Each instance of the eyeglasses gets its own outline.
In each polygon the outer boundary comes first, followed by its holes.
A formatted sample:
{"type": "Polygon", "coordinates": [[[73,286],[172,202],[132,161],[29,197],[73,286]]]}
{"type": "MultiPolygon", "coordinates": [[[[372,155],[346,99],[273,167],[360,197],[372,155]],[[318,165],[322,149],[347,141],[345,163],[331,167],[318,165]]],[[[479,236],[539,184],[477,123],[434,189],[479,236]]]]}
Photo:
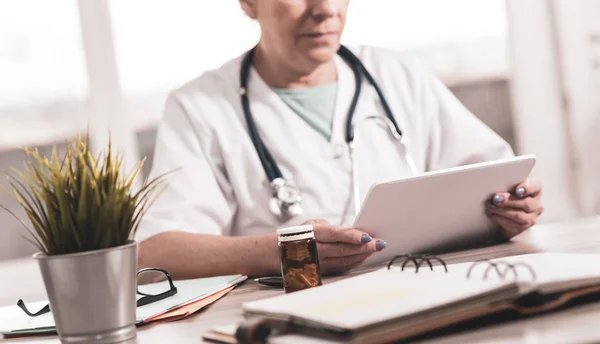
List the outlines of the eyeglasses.
{"type": "Polygon", "coordinates": [[[177,289],[173,283],[171,276],[166,270],[157,268],[145,268],[137,272],[137,294],[144,296],[137,300],[137,307],[143,306],[166,298],[177,294],[177,289]],[[155,283],[146,284],[146,280],[155,283]],[[165,277],[168,284],[167,286],[165,283],[165,277]],[[154,274],[158,272],[158,275],[154,274]],[[153,282],[158,281],[160,282],[153,282]]]}
{"type": "Polygon", "coordinates": [[[49,304],[45,306],[41,309],[38,311],[34,313],[30,312],[25,305],[23,300],[21,299],[20,298],[17,302],[17,306],[21,308],[26,314],[32,317],[38,316],[46,313],[50,312],[50,309],[49,304]]]}
{"type": "MultiPolygon", "coordinates": [[[[137,283],[136,294],[143,296],[137,300],[136,305],[138,307],[144,306],[164,299],[174,295],[178,292],[177,288],[174,284],[171,276],[166,270],[158,268],[146,268],[138,271],[136,275],[137,283]]],[[[31,317],[35,317],[50,312],[50,306],[49,304],[45,306],[37,312],[31,312],[26,306],[23,300],[19,299],[16,305],[31,317]]]]}

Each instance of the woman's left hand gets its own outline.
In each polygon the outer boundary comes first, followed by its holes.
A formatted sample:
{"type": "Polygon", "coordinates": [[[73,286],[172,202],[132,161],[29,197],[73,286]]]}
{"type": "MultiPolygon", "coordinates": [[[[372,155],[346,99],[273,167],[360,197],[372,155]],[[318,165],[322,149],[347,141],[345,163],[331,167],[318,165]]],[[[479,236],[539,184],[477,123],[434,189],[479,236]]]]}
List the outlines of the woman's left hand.
{"type": "Polygon", "coordinates": [[[519,185],[511,192],[502,192],[496,193],[486,205],[486,212],[490,219],[500,226],[503,236],[508,239],[513,237],[521,233],[536,224],[538,218],[542,213],[544,209],[540,202],[542,190],[542,186],[540,182],[536,180],[529,180],[519,185]]]}

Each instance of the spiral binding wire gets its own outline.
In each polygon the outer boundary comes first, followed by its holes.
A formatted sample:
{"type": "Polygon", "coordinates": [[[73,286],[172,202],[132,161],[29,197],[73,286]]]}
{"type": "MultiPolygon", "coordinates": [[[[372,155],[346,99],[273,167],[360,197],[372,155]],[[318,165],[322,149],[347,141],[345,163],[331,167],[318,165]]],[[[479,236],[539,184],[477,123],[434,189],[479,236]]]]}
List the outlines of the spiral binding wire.
{"type": "Polygon", "coordinates": [[[533,268],[528,264],[521,262],[511,263],[503,261],[492,261],[488,259],[483,260],[475,261],[469,268],[467,272],[466,278],[470,278],[472,270],[477,266],[481,264],[486,264],[488,265],[483,275],[483,279],[486,280],[490,271],[495,271],[497,276],[502,279],[505,279],[511,271],[515,280],[519,279],[517,268],[520,267],[524,267],[528,271],[532,278],[532,280],[536,280],[537,277],[533,268]]]}
{"type": "MultiPolygon", "coordinates": [[[[509,262],[498,260],[483,259],[473,262],[467,271],[466,278],[470,279],[472,273],[476,266],[486,264],[487,266],[483,273],[483,279],[486,280],[491,272],[495,272],[498,277],[504,280],[512,273],[515,280],[519,279],[518,268],[521,267],[527,271],[533,280],[537,279],[534,269],[529,264],[522,262],[509,263],[509,262]]],[[[401,268],[402,272],[412,261],[415,267],[415,272],[416,274],[425,262],[430,268],[433,271],[432,261],[438,261],[444,268],[445,272],[449,272],[444,260],[436,256],[425,254],[420,255],[406,254],[394,256],[387,265],[388,270],[396,263],[400,261],[402,262],[401,268]]]]}
{"type": "Polygon", "coordinates": [[[403,272],[408,263],[412,262],[415,266],[415,273],[417,273],[419,269],[424,262],[428,264],[431,270],[433,271],[433,266],[431,263],[432,260],[438,261],[444,268],[445,272],[448,272],[447,266],[443,259],[436,256],[432,256],[427,254],[419,255],[406,254],[402,255],[398,255],[392,258],[388,264],[388,271],[394,263],[396,261],[404,258],[401,269],[403,272]]]}

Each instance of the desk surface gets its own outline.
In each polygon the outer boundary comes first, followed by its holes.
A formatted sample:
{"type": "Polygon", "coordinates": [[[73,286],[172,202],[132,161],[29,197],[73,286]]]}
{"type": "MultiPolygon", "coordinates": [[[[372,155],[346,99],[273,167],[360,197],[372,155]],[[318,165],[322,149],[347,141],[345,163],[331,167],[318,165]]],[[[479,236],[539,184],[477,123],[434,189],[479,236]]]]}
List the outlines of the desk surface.
{"type": "MultiPolygon", "coordinates": [[[[435,338],[435,343],[484,343],[535,343],[600,342],[600,304],[592,304],[546,315],[448,336],[435,338]]],[[[448,263],[454,263],[544,251],[600,253],[600,217],[560,223],[540,225],[532,229],[508,243],[495,246],[441,255],[448,263]]],[[[202,341],[201,335],[213,326],[234,323],[241,319],[241,306],[242,302],[280,295],[281,291],[262,286],[252,281],[247,281],[219,301],[203,311],[187,319],[177,322],[147,326],[139,329],[137,339],[132,343],[197,343],[202,341]]],[[[4,262],[0,263],[0,305],[12,304],[17,298],[34,299],[45,299],[43,283],[36,264],[31,258],[4,262]]],[[[27,338],[10,340],[9,343],[60,343],[57,337],[49,338],[27,338]]],[[[359,269],[346,276],[364,272],[368,269],[359,269]]],[[[344,277],[326,278],[326,283],[344,277]]]]}

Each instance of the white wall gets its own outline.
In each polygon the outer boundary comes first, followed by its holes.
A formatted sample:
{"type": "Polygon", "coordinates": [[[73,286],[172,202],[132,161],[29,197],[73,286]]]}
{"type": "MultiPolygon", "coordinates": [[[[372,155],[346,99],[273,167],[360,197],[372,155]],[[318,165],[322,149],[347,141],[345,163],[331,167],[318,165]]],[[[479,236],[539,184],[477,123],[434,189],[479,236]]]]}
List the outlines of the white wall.
{"type": "Polygon", "coordinates": [[[519,150],[536,154],[539,158],[537,174],[546,183],[544,201],[547,206],[547,217],[557,219],[575,216],[587,216],[600,213],[600,134],[600,34],[600,0],[508,0],[510,38],[512,57],[512,71],[515,126],[519,150]]]}
{"type": "Polygon", "coordinates": [[[571,140],[572,168],[576,178],[575,186],[577,190],[577,201],[582,215],[590,215],[600,213],[600,156],[598,152],[600,145],[600,11],[600,0],[556,0],[554,8],[557,38],[559,65],[559,70],[562,77],[562,88],[565,100],[564,109],[571,140]]]}
{"type": "Polygon", "coordinates": [[[558,70],[557,47],[554,34],[552,9],[549,1],[529,0],[508,0],[509,40],[511,47],[511,86],[514,111],[514,125],[516,136],[516,147],[520,154],[535,154],[538,159],[534,173],[544,184],[543,204],[547,207],[543,218],[548,221],[572,217],[578,214],[575,199],[576,186],[573,173],[570,136],[563,106],[563,96],[561,86],[561,79],[558,70]]]}

